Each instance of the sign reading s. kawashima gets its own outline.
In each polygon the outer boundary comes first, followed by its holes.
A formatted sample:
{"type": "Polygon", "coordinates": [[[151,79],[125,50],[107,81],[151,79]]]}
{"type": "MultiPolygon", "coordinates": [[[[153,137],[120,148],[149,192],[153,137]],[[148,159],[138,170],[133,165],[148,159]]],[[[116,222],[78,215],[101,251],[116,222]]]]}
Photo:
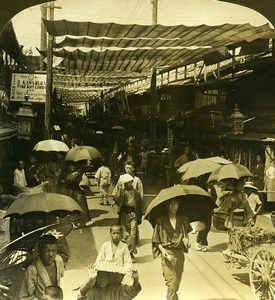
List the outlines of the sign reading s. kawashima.
{"type": "Polygon", "coordinates": [[[17,101],[21,102],[25,100],[24,98],[27,94],[29,96],[28,100],[31,102],[36,102],[45,103],[46,95],[46,74],[40,74],[20,73],[13,73],[12,76],[11,88],[10,101],[17,101]]]}

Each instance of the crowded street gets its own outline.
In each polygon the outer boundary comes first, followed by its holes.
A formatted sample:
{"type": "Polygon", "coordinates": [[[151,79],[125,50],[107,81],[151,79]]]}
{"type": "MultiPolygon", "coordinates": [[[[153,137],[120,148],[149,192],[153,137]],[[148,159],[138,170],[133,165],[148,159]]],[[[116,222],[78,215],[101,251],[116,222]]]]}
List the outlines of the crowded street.
{"type": "MultiPolygon", "coordinates": [[[[198,300],[222,299],[243,300],[252,299],[253,295],[249,283],[249,276],[248,272],[249,266],[241,269],[236,269],[223,262],[222,251],[227,248],[228,240],[228,234],[225,232],[219,232],[212,227],[209,237],[209,250],[205,253],[196,251],[195,246],[195,234],[189,235],[192,242],[191,250],[186,257],[186,263],[182,283],[179,290],[180,294],[183,299],[198,300]]],[[[88,199],[89,207],[92,208],[93,222],[90,228],[86,228],[80,233],[78,229],[71,233],[68,240],[71,247],[72,258],[68,265],[62,284],[65,292],[65,299],[74,299],[77,292],[72,290],[78,288],[88,275],[88,270],[87,266],[96,259],[97,253],[102,245],[109,233],[109,226],[117,221],[117,214],[115,209],[111,207],[103,207],[99,205],[99,195],[88,199]],[[82,238],[85,235],[85,243],[82,238]],[[82,255],[75,255],[80,252],[82,255]]],[[[153,228],[145,219],[139,227],[141,239],[139,244],[136,264],[134,266],[139,272],[142,290],[136,299],[151,299],[153,300],[164,299],[165,291],[164,281],[161,275],[161,268],[158,260],[154,260],[152,256],[152,248],[151,241],[153,228]]],[[[258,224],[267,228],[273,227],[268,213],[258,217],[258,224]]],[[[146,197],[148,201],[152,197],[146,197]]]]}

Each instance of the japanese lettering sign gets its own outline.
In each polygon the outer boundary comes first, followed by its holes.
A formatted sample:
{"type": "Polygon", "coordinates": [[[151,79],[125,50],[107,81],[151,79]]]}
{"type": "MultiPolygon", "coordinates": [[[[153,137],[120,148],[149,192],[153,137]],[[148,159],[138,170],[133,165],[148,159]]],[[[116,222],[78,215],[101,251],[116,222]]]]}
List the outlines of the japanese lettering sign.
{"type": "Polygon", "coordinates": [[[45,103],[46,95],[46,74],[41,74],[19,73],[13,73],[12,75],[11,90],[10,100],[13,101],[17,101],[21,102],[25,100],[24,99],[25,95],[29,95],[28,101],[32,102],[36,102],[45,103]]]}

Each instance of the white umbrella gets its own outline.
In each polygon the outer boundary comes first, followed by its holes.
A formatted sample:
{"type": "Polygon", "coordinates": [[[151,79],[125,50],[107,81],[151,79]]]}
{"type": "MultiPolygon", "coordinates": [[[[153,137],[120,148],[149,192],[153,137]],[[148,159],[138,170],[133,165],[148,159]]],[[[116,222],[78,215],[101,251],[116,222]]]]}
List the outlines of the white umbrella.
{"type": "Polygon", "coordinates": [[[69,151],[69,148],[64,142],[52,139],[47,139],[49,140],[44,140],[39,142],[34,146],[33,150],[38,151],[42,151],[47,152],[51,151],[60,152],[65,152],[69,151]]]}

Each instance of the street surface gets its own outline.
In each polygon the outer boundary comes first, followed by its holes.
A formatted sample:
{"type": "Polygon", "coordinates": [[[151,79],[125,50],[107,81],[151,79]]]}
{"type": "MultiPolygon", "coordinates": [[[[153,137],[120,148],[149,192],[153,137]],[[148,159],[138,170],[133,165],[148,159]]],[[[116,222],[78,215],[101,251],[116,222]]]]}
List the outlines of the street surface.
{"type": "MultiPolygon", "coordinates": [[[[228,236],[227,232],[217,231],[213,226],[209,235],[209,248],[208,252],[196,251],[194,244],[196,236],[195,234],[190,234],[190,239],[192,243],[192,247],[186,255],[185,268],[179,291],[179,299],[192,300],[247,300],[254,299],[249,283],[249,267],[244,266],[240,269],[235,269],[224,264],[221,252],[227,248],[228,236]]],[[[64,300],[75,300],[77,297],[77,290],[82,283],[88,279],[88,265],[94,262],[101,245],[106,241],[110,239],[109,229],[110,225],[117,222],[117,218],[116,207],[98,205],[100,200],[97,186],[92,188],[95,194],[87,199],[92,218],[91,226],[81,229],[75,229],[69,234],[67,238],[70,248],[71,256],[61,282],[64,293],[64,300]]],[[[144,220],[139,227],[140,237],[136,262],[133,267],[138,270],[142,290],[135,299],[140,300],[165,300],[166,287],[162,275],[160,259],[153,260],[151,246],[151,240],[153,228],[149,222],[144,220]]],[[[0,278],[9,278],[13,283],[9,293],[13,299],[18,299],[18,292],[24,272],[18,264],[18,266],[0,271],[0,278]]],[[[160,189],[161,184],[154,186],[147,186],[145,181],[145,194],[150,196],[145,196],[144,210],[160,189]]],[[[259,215],[257,219],[259,226],[267,228],[273,228],[269,214],[264,215],[259,215]]]]}
{"type": "MultiPolygon", "coordinates": [[[[185,269],[179,291],[179,299],[194,300],[244,300],[253,299],[253,295],[249,283],[249,266],[240,269],[228,268],[222,259],[222,251],[227,248],[228,236],[226,232],[218,231],[212,227],[209,236],[209,248],[208,252],[196,251],[194,245],[196,234],[190,234],[192,246],[188,254],[186,254],[185,269]]],[[[76,229],[69,235],[68,240],[71,250],[71,258],[69,262],[62,282],[62,286],[65,295],[65,299],[71,300],[76,299],[76,291],[74,291],[81,283],[87,279],[88,273],[87,266],[95,260],[97,253],[103,242],[110,239],[109,230],[109,226],[117,221],[116,207],[106,206],[99,205],[99,195],[96,195],[87,199],[93,217],[91,226],[82,230],[76,229]]],[[[152,225],[145,219],[139,227],[140,231],[140,244],[138,247],[137,261],[133,266],[138,270],[142,291],[135,299],[140,300],[160,300],[164,299],[166,288],[162,274],[160,263],[160,259],[154,260],[152,256],[151,247],[152,225]]],[[[271,221],[267,216],[259,216],[257,221],[267,227],[272,226],[271,221]]],[[[145,193],[149,194],[148,189],[153,194],[158,192],[156,188],[146,188],[145,193]]],[[[146,197],[146,207],[152,197],[146,197]]]]}

